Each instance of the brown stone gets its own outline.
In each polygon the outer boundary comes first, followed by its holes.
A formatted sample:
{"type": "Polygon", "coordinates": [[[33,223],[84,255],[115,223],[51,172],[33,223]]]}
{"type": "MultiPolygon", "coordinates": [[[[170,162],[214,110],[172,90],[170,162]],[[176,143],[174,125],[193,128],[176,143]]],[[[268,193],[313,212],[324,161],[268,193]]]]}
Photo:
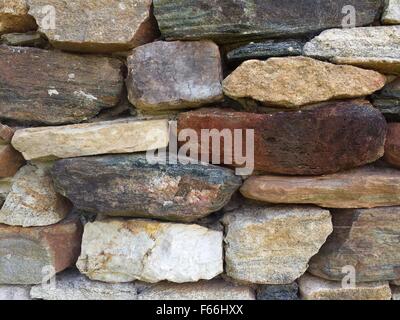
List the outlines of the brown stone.
{"type": "Polygon", "coordinates": [[[384,158],[386,162],[396,167],[400,168],[400,123],[390,123],[388,126],[388,130],[386,142],[385,147],[385,153],[384,158]]]}
{"type": "Polygon", "coordinates": [[[0,145],[4,144],[8,144],[11,143],[12,138],[14,134],[15,130],[6,125],[4,125],[0,123],[0,145]]]}
{"type": "Polygon", "coordinates": [[[385,208],[363,209],[332,210],[334,231],[323,246],[318,254],[311,259],[310,264],[309,272],[314,275],[328,280],[341,281],[353,268],[356,279],[356,282],[367,282],[396,280],[400,278],[400,244],[399,240],[400,234],[400,207],[389,207],[385,208]]]}
{"type": "Polygon", "coordinates": [[[25,32],[35,30],[37,26],[34,18],[28,14],[29,9],[26,0],[2,0],[0,3],[0,35],[7,33],[18,32],[25,32]]]}
{"type": "MultiPolygon", "coordinates": [[[[297,112],[280,112],[272,114],[261,114],[234,112],[222,109],[207,109],[180,114],[178,118],[178,130],[189,129],[195,130],[200,138],[202,129],[218,129],[220,133],[224,129],[255,129],[254,143],[255,169],[261,171],[280,174],[297,175],[317,175],[331,173],[363,165],[375,161],[383,155],[384,144],[387,127],[386,122],[382,115],[367,102],[358,100],[339,102],[330,102],[311,109],[297,112]]],[[[233,152],[230,148],[224,148],[224,142],[221,138],[221,163],[224,163],[225,152],[233,152]]],[[[191,143],[192,147],[201,151],[196,141],[191,143]]],[[[203,151],[207,142],[202,141],[203,151]]]]}
{"type": "Polygon", "coordinates": [[[32,228],[14,227],[4,225],[0,225],[0,284],[39,284],[46,275],[51,275],[52,271],[59,272],[73,265],[79,256],[82,233],[82,227],[78,216],[73,215],[59,223],[48,227],[36,227],[32,228]]]}
{"type": "Polygon", "coordinates": [[[95,116],[104,108],[111,108],[118,104],[123,87],[123,81],[121,68],[123,63],[113,58],[93,56],[74,55],[55,51],[47,51],[43,49],[0,46],[0,72],[2,76],[0,80],[0,119],[10,119],[25,122],[30,122],[50,124],[77,123],[95,116]]]}
{"type": "Polygon", "coordinates": [[[15,175],[19,168],[23,165],[25,161],[22,155],[17,151],[10,145],[0,145],[0,178],[2,178],[11,177],[15,175]]]}
{"type": "Polygon", "coordinates": [[[391,206],[400,205],[400,171],[389,168],[381,168],[369,166],[335,174],[315,177],[295,177],[268,175],[251,177],[245,181],[240,191],[245,197],[256,200],[272,203],[316,204],[322,207],[333,208],[370,208],[384,206],[391,206]]]}

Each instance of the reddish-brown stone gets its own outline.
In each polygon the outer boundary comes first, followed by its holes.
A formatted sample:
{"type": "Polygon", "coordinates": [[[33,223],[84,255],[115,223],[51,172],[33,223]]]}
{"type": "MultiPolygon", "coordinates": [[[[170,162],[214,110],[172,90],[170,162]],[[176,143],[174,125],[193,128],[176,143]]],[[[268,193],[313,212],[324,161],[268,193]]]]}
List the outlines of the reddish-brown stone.
{"type": "Polygon", "coordinates": [[[396,167],[400,167],[400,123],[390,123],[388,126],[388,130],[386,142],[385,147],[385,154],[384,158],[386,162],[396,167]]]}
{"type": "Polygon", "coordinates": [[[5,145],[1,146],[0,144],[0,178],[12,177],[25,162],[23,156],[10,145],[5,145]]]}
{"type": "Polygon", "coordinates": [[[6,125],[4,125],[0,123],[0,145],[4,144],[8,144],[11,143],[12,138],[15,132],[15,130],[6,125]]]}
{"type": "MultiPolygon", "coordinates": [[[[271,114],[260,114],[236,112],[222,109],[205,109],[181,114],[178,119],[178,131],[185,129],[191,129],[196,131],[200,138],[202,129],[216,129],[220,131],[224,129],[255,129],[254,155],[255,159],[255,170],[279,174],[296,175],[320,175],[360,166],[373,162],[383,156],[387,124],[381,113],[364,100],[351,100],[325,103],[308,107],[306,110],[295,112],[279,112],[271,114]]],[[[224,163],[223,139],[221,139],[221,163],[224,163]]],[[[225,150],[225,152],[232,152],[232,150],[225,150]]]]}

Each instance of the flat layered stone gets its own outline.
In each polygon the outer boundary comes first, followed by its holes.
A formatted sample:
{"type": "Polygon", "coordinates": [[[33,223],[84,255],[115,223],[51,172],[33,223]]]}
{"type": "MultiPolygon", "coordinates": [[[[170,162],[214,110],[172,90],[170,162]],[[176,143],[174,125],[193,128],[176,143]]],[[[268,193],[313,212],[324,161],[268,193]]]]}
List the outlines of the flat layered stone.
{"type": "Polygon", "coordinates": [[[37,32],[30,32],[26,33],[13,33],[5,34],[0,37],[0,43],[10,46],[33,47],[41,48],[45,48],[47,44],[47,42],[44,38],[41,33],[37,32]]]}
{"type": "Polygon", "coordinates": [[[53,177],[57,190],[72,201],[76,208],[84,211],[114,216],[155,218],[188,222],[197,220],[221,209],[229,202],[231,196],[240,186],[242,182],[241,178],[234,175],[233,171],[221,167],[198,164],[184,164],[180,161],[175,164],[167,164],[157,163],[141,154],[134,155],[120,155],[76,158],[60,160],[55,163],[53,170],[53,177]]]}
{"type": "Polygon", "coordinates": [[[27,4],[26,0],[2,0],[0,4],[0,35],[7,33],[18,32],[25,32],[35,30],[37,26],[34,18],[28,14],[29,8],[27,4]]]}
{"type": "Polygon", "coordinates": [[[225,215],[222,221],[226,228],[225,247],[225,262],[227,275],[240,282],[262,284],[290,284],[306,272],[310,258],[317,253],[332,231],[331,217],[329,211],[314,207],[288,206],[269,207],[255,206],[249,206],[225,215]]]}
{"type": "Polygon", "coordinates": [[[7,144],[11,143],[11,141],[15,131],[16,130],[6,125],[0,123],[0,145],[7,144]]]}
{"type": "Polygon", "coordinates": [[[152,0],[109,0],[105,1],[91,0],[76,0],[73,5],[65,1],[57,0],[27,0],[30,6],[29,13],[36,18],[39,25],[39,30],[45,34],[55,48],[72,51],[96,53],[108,53],[112,52],[125,51],[152,41],[158,37],[159,33],[156,21],[151,13],[152,0]],[[42,9],[46,6],[52,6],[56,14],[56,22],[54,28],[48,28],[49,21],[45,17],[50,13],[42,9]]]}
{"type": "Polygon", "coordinates": [[[388,84],[379,92],[373,95],[372,99],[374,106],[378,108],[383,114],[389,118],[392,118],[396,120],[400,119],[400,78],[399,78],[388,84]]]}
{"type": "Polygon", "coordinates": [[[383,88],[386,82],[386,77],[377,72],[350,66],[336,65],[301,56],[297,57],[271,58],[266,61],[254,60],[247,60],[223,81],[223,88],[226,95],[244,104],[258,104],[269,107],[277,107],[289,109],[298,109],[304,105],[332,100],[361,97],[369,95],[383,88]]]}
{"type": "Polygon", "coordinates": [[[78,216],[74,215],[55,225],[44,227],[35,227],[31,228],[15,227],[0,225],[0,271],[0,284],[17,284],[21,285],[36,284],[40,284],[45,277],[52,274],[52,271],[60,272],[74,264],[79,254],[82,232],[82,227],[78,216]]]}
{"type": "Polygon", "coordinates": [[[392,295],[390,287],[388,282],[381,282],[359,283],[354,287],[350,287],[342,286],[341,282],[328,281],[305,273],[299,280],[299,285],[301,297],[304,300],[391,300],[392,295]]]}
{"type": "Polygon", "coordinates": [[[385,0],[385,9],[382,18],[382,23],[385,24],[400,24],[400,1],[398,0],[385,0]]]}
{"type": "Polygon", "coordinates": [[[388,74],[400,74],[400,26],[376,26],[374,27],[353,28],[341,29],[334,29],[325,31],[313,39],[304,46],[304,55],[313,57],[327,59],[335,63],[344,64],[349,64],[376,70],[388,74]]]}
{"type": "Polygon", "coordinates": [[[69,269],[56,276],[55,280],[56,285],[39,285],[33,286],[30,292],[31,297],[34,299],[61,301],[70,300],[74,301],[91,300],[104,300],[108,301],[113,300],[137,300],[137,289],[134,283],[118,284],[113,284],[90,280],[80,273],[75,269],[69,269]]]}
{"type": "Polygon", "coordinates": [[[0,206],[2,205],[11,189],[12,183],[12,179],[10,178],[2,178],[4,179],[0,179],[0,206]]]}
{"type": "Polygon", "coordinates": [[[161,120],[139,121],[132,119],[125,119],[123,120],[107,121],[94,123],[52,127],[29,128],[27,129],[17,130],[12,142],[13,146],[22,153],[27,160],[40,159],[69,158],[83,156],[103,154],[132,153],[168,147],[169,137],[169,129],[168,120],[161,120]]]}
{"type": "MultiPolygon", "coordinates": [[[[220,163],[232,164],[225,161],[225,157],[231,158],[233,152],[229,146],[224,148],[225,144],[221,136],[224,129],[231,130],[232,135],[236,129],[243,130],[243,135],[250,135],[246,130],[254,130],[254,146],[244,143],[243,153],[247,150],[254,152],[254,170],[280,174],[297,175],[320,175],[360,166],[375,161],[383,156],[387,124],[380,112],[371,106],[367,101],[357,101],[332,102],[299,112],[280,112],[272,114],[262,114],[235,112],[225,109],[207,109],[180,114],[178,118],[178,128],[179,134],[185,129],[195,130],[200,138],[202,129],[218,129],[220,136],[215,133],[210,134],[215,140],[220,142],[220,163]]],[[[187,145],[204,157],[209,151],[212,156],[214,148],[207,148],[209,141],[202,139],[199,146],[196,140],[188,140],[187,145]]],[[[240,166],[237,159],[233,159],[233,165],[240,166]]],[[[246,154],[249,159],[253,154],[246,154]]]]}
{"type": "Polygon", "coordinates": [[[390,123],[388,126],[388,130],[387,137],[385,145],[385,154],[384,158],[386,162],[396,167],[400,168],[400,123],[390,123]]]}
{"type": "Polygon", "coordinates": [[[255,295],[254,290],[246,286],[231,284],[225,281],[217,279],[219,280],[201,281],[194,283],[189,283],[179,284],[164,282],[147,288],[140,292],[139,296],[139,300],[203,300],[211,301],[212,300],[255,300],[255,295]]]}
{"type": "Polygon", "coordinates": [[[31,300],[30,293],[30,287],[28,286],[6,285],[0,285],[0,301],[14,301],[31,300]]]}
{"type": "Polygon", "coordinates": [[[139,109],[152,112],[179,109],[195,108],[207,104],[223,100],[221,59],[218,46],[210,41],[184,42],[167,42],[159,41],[136,48],[128,58],[128,77],[126,81],[130,103],[139,109]]]}
{"type": "Polygon", "coordinates": [[[23,122],[29,122],[49,124],[77,123],[97,115],[102,109],[116,106],[119,102],[123,87],[123,79],[121,69],[123,63],[114,58],[91,56],[82,56],[53,51],[48,51],[36,48],[27,48],[0,46],[0,71],[3,76],[0,80],[0,119],[8,119],[23,122]]]}
{"type": "Polygon", "coordinates": [[[299,298],[298,293],[299,295],[299,288],[296,282],[285,285],[266,285],[260,286],[257,292],[257,300],[264,300],[271,301],[276,300],[280,301],[293,300],[298,300],[299,298]]]}
{"type": "Polygon", "coordinates": [[[195,282],[202,279],[209,280],[223,272],[222,232],[214,231],[195,225],[164,223],[147,220],[129,220],[109,219],[86,224],[82,242],[82,252],[77,264],[78,270],[93,280],[116,283],[139,280],[151,283],[156,283],[165,280],[176,283],[195,282]]]}
{"type": "Polygon", "coordinates": [[[53,183],[49,168],[42,166],[27,165],[20,170],[14,178],[11,189],[0,211],[0,223],[9,225],[27,227],[52,225],[61,221],[68,215],[72,207],[70,202],[60,195],[56,193],[53,183]]]}
{"type": "Polygon", "coordinates": [[[314,275],[328,280],[341,281],[347,274],[343,268],[350,266],[354,267],[357,282],[368,282],[396,280],[400,278],[400,273],[399,269],[400,261],[399,251],[400,245],[398,239],[400,232],[400,225],[399,221],[400,211],[400,207],[389,207],[385,208],[332,210],[334,231],[322,248],[318,254],[311,259],[310,264],[309,272],[314,275]]]}
{"type": "Polygon", "coordinates": [[[377,17],[384,1],[358,0],[315,1],[311,0],[277,2],[273,0],[256,1],[252,0],[241,0],[233,2],[229,0],[154,0],[155,15],[160,27],[163,36],[169,39],[213,39],[221,43],[233,42],[257,38],[289,37],[297,35],[317,32],[328,28],[341,27],[343,20],[348,13],[342,13],[343,8],[348,5],[355,6],[356,22],[357,26],[371,24],[377,17]]]}
{"type": "Polygon", "coordinates": [[[368,166],[336,174],[313,177],[293,177],[268,175],[251,177],[245,181],[240,190],[243,195],[248,198],[269,203],[304,204],[314,204],[322,207],[331,208],[369,208],[400,205],[400,172],[396,169],[368,166]]]}
{"type": "Polygon", "coordinates": [[[25,161],[22,155],[17,151],[10,145],[0,145],[0,178],[5,178],[14,176],[20,167],[22,167],[25,161]]]}

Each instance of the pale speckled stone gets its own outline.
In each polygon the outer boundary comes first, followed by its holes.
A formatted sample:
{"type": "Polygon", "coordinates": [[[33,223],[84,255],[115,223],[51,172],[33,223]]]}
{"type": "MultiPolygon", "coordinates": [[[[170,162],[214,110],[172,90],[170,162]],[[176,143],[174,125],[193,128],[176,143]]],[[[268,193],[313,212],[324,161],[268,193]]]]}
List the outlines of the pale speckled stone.
{"type": "Polygon", "coordinates": [[[147,220],[133,220],[108,219],[86,224],[82,244],[82,252],[77,264],[79,270],[93,280],[108,282],[128,282],[136,280],[153,283],[165,280],[178,283],[195,282],[202,279],[210,280],[223,272],[222,232],[213,231],[197,225],[191,225],[164,223],[147,220]]]}
{"type": "Polygon", "coordinates": [[[255,205],[226,214],[222,221],[226,227],[225,250],[226,274],[232,278],[241,282],[263,284],[290,284],[307,271],[309,259],[317,253],[332,231],[332,225],[330,212],[316,207],[298,206],[288,206],[266,207],[255,205]]]}
{"type": "Polygon", "coordinates": [[[27,160],[40,159],[69,158],[83,156],[103,154],[130,153],[150,150],[167,147],[169,140],[168,120],[161,120],[139,121],[127,119],[123,120],[107,121],[95,123],[71,125],[67,126],[49,127],[32,128],[17,130],[12,141],[13,146],[22,153],[27,160]]]}
{"type": "Polygon", "coordinates": [[[400,0],[386,0],[386,4],[384,12],[382,18],[382,23],[385,24],[400,24],[400,0]]]}
{"type": "Polygon", "coordinates": [[[391,290],[388,282],[381,282],[359,283],[354,287],[343,287],[341,282],[328,281],[305,273],[299,280],[299,285],[301,298],[305,300],[391,300],[391,290]]]}
{"type": "Polygon", "coordinates": [[[31,300],[30,293],[30,287],[28,286],[8,285],[0,285],[0,301],[10,301],[17,300],[15,301],[27,300],[31,300]]]}

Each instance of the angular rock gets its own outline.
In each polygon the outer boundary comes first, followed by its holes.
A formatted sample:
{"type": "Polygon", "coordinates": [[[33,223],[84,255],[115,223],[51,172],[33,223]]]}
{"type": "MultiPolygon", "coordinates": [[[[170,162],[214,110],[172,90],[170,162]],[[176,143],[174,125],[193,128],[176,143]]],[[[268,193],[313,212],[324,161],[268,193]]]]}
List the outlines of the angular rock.
{"type": "Polygon", "coordinates": [[[6,285],[0,285],[0,301],[12,301],[31,300],[30,293],[30,287],[26,286],[6,285]]]}
{"type": "Polygon", "coordinates": [[[29,32],[27,33],[13,33],[5,34],[0,37],[0,42],[3,44],[10,46],[17,46],[26,47],[24,46],[30,47],[45,48],[47,44],[47,42],[39,32],[29,32]]]}
{"type": "Polygon", "coordinates": [[[262,0],[264,1],[246,0],[233,1],[227,0],[154,0],[155,15],[160,27],[163,36],[169,39],[213,39],[219,42],[233,42],[257,38],[289,37],[295,35],[311,33],[334,27],[341,27],[346,14],[342,12],[344,6],[351,5],[356,8],[356,22],[358,26],[371,24],[379,14],[383,1],[357,0],[316,1],[312,0],[288,1],[262,0]]]}
{"type": "Polygon", "coordinates": [[[343,287],[341,282],[337,282],[329,281],[315,277],[306,273],[299,280],[300,293],[303,300],[391,300],[391,290],[388,282],[380,282],[360,283],[353,287],[343,287]]]}
{"type": "Polygon", "coordinates": [[[325,31],[304,46],[304,54],[308,56],[327,59],[335,63],[344,64],[349,64],[376,70],[388,74],[400,74],[400,26],[378,26],[374,27],[355,28],[339,29],[334,29],[325,31]]]}
{"type": "Polygon", "coordinates": [[[165,42],[159,41],[136,48],[128,58],[128,72],[127,85],[130,102],[139,109],[152,112],[188,108],[195,108],[207,104],[223,100],[221,59],[218,46],[209,41],[185,42],[165,42]]]}
{"type": "Polygon", "coordinates": [[[59,222],[65,218],[72,208],[71,203],[60,195],[56,193],[50,173],[48,168],[41,166],[37,167],[33,165],[27,165],[20,170],[14,178],[11,190],[7,197],[3,206],[0,211],[0,222],[9,225],[26,227],[51,225],[59,222]]]}
{"type": "Polygon", "coordinates": [[[66,159],[57,161],[53,169],[53,177],[57,190],[72,201],[76,208],[84,211],[103,214],[111,216],[144,217],[190,222],[206,216],[221,209],[228,203],[231,196],[241,185],[242,179],[234,175],[233,171],[221,167],[197,164],[182,164],[179,160],[178,164],[164,164],[149,162],[144,154],[136,155],[121,155],[94,157],[66,159]]]}
{"type": "Polygon", "coordinates": [[[156,21],[150,11],[152,2],[151,0],[110,0],[106,1],[90,0],[75,0],[72,6],[69,2],[58,0],[27,0],[30,5],[30,14],[35,17],[39,25],[39,30],[45,34],[55,48],[72,51],[99,53],[107,53],[121,51],[125,51],[152,41],[158,37],[159,33],[156,21]],[[43,7],[49,5],[54,7],[56,14],[56,21],[55,28],[48,28],[48,19],[43,18],[50,13],[43,11],[43,7]]]}
{"type": "Polygon", "coordinates": [[[296,39],[285,39],[283,40],[277,39],[260,42],[252,42],[248,44],[241,46],[231,50],[227,54],[227,58],[228,62],[234,63],[252,59],[266,59],[271,57],[275,57],[296,56],[302,55],[302,51],[303,47],[306,42],[304,40],[296,39]]]}
{"type": "Polygon", "coordinates": [[[82,227],[78,216],[74,215],[57,224],[46,227],[36,227],[32,228],[14,227],[4,225],[0,225],[0,271],[0,284],[18,284],[22,285],[35,284],[40,284],[47,276],[52,274],[52,271],[59,272],[71,266],[76,260],[79,254],[82,232],[82,227]]]}
{"type": "Polygon", "coordinates": [[[11,178],[3,178],[5,179],[0,179],[0,206],[2,205],[11,189],[12,183],[12,182],[11,178]]]}
{"type": "Polygon", "coordinates": [[[386,77],[376,72],[351,66],[339,66],[305,57],[288,57],[286,58],[271,58],[266,61],[252,60],[246,61],[224,80],[223,87],[226,95],[246,105],[257,103],[263,106],[277,107],[289,109],[298,109],[304,105],[336,99],[355,98],[369,95],[383,88],[386,82],[386,77]]]}
{"type": "Polygon", "coordinates": [[[14,176],[20,167],[22,167],[25,161],[21,154],[12,147],[13,146],[7,145],[0,145],[0,178],[5,178],[14,176]]]}
{"type": "Polygon", "coordinates": [[[257,300],[277,300],[281,301],[286,300],[299,300],[298,293],[299,289],[297,283],[293,282],[295,283],[284,285],[265,285],[260,287],[257,293],[257,300]]]}
{"type": "Polygon", "coordinates": [[[0,123],[0,145],[7,144],[11,143],[11,141],[15,131],[14,129],[0,123]]]}
{"type": "Polygon", "coordinates": [[[283,206],[273,207],[250,206],[224,216],[222,221],[226,227],[225,248],[226,274],[239,282],[263,284],[290,284],[306,272],[310,258],[317,253],[332,231],[331,217],[329,211],[313,207],[305,207],[297,206],[287,207],[283,206]]]}
{"type": "Polygon", "coordinates": [[[2,75],[0,82],[0,119],[10,119],[22,122],[29,122],[49,124],[77,123],[97,115],[101,109],[114,107],[119,102],[123,87],[123,81],[121,69],[123,63],[116,59],[104,57],[75,55],[54,51],[48,51],[35,48],[27,48],[0,46],[0,71],[2,75]]]}
{"type": "Polygon", "coordinates": [[[95,281],[90,280],[74,269],[70,269],[63,272],[55,277],[56,284],[55,286],[47,285],[39,285],[33,286],[30,292],[31,297],[35,299],[50,300],[133,300],[137,300],[137,290],[135,284],[131,283],[121,284],[114,284],[95,281]]]}
{"type": "Polygon", "coordinates": [[[241,194],[248,198],[269,203],[304,204],[314,204],[322,207],[331,208],[368,208],[392,206],[400,205],[400,171],[395,169],[367,166],[352,170],[331,175],[327,175],[316,177],[294,177],[276,176],[272,175],[268,176],[256,176],[248,178],[241,188],[241,194]]]}
{"type": "Polygon", "coordinates": [[[163,223],[147,220],[127,220],[111,219],[86,224],[82,242],[82,253],[76,265],[80,271],[91,279],[114,283],[119,282],[129,282],[135,280],[139,280],[151,283],[155,283],[165,280],[178,283],[195,282],[202,279],[209,280],[223,272],[222,232],[213,231],[197,225],[163,223]]]}
{"type": "Polygon", "coordinates": [[[29,9],[26,0],[2,0],[0,3],[0,35],[7,33],[18,32],[26,32],[32,30],[36,30],[37,26],[34,18],[28,14],[29,9]]]}
{"type": "MultiPolygon", "coordinates": [[[[375,161],[383,156],[387,125],[383,116],[366,101],[357,101],[332,102],[324,104],[319,107],[299,112],[282,112],[271,114],[261,114],[234,112],[224,109],[207,109],[180,114],[178,120],[178,129],[180,133],[185,129],[195,130],[200,138],[202,129],[216,129],[220,132],[225,129],[232,130],[238,129],[247,130],[254,130],[254,147],[245,143],[244,153],[247,149],[254,154],[254,166],[255,170],[279,174],[298,175],[317,175],[331,173],[363,165],[375,161]]],[[[200,148],[196,141],[188,141],[188,145],[197,151],[202,155],[206,153],[207,141],[201,141],[200,148]]],[[[226,152],[233,153],[228,147],[224,148],[224,141],[220,136],[212,135],[216,140],[220,139],[221,151],[221,163],[225,163],[226,152]]],[[[235,160],[234,165],[239,166],[235,160]]],[[[248,158],[253,154],[247,154],[248,158]]]]}
{"type": "Polygon", "coordinates": [[[394,81],[386,85],[383,90],[373,95],[373,102],[374,106],[378,108],[382,113],[390,119],[399,120],[400,118],[400,77],[394,81]]]}
{"type": "Polygon", "coordinates": [[[400,278],[400,271],[399,267],[400,263],[400,244],[398,240],[400,233],[400,207],[389,207],[385,208],[363,209],[332,210],[334,231],[317,255],[311,258],[309,272],[314,275],[328,280],[341,281],[347,274],[343,268],[350,266],[355,267],[356,282],[366,282],[396,280],[400,278]]]}
{"type": "Polygon", "coordinates": [[[386,3],[384,12],[382,18],[382,23],[385,24],[400,24],[400,1],[398,0],[385,0],[386,3]]]}
{"type": "Polygon", "coordinates": [[[386,162],[398,168],[400,168],[400,123],[390,123],[388,126],[388,130],[387,137],[385,145],[385,154],[384,158],[386,162]]]}
{"type": "Polygon", "coordinates": [[[137,121],[133,119],[125,119],[123,120],[107,121],[95,123],[73,125],[52,127],[30,128],[16,131],[12,143],[15,148],[23,153],[26,160],[38,159],[43,159],[66,158],[102,154],[130,153],[150,150],[167,147],[169,141],[168,120],[137,121]]]}
{"type": "Polygon", "coordinates": [[[222,280],[213,280],[209,281],[200,281],[196,283],[177,284],[165,282],[149,287],[140,292],[139,296],[139,300],[209,300],[255,300],[255,295],[253,290],[249,287],[231,284],[222,280]]]}

